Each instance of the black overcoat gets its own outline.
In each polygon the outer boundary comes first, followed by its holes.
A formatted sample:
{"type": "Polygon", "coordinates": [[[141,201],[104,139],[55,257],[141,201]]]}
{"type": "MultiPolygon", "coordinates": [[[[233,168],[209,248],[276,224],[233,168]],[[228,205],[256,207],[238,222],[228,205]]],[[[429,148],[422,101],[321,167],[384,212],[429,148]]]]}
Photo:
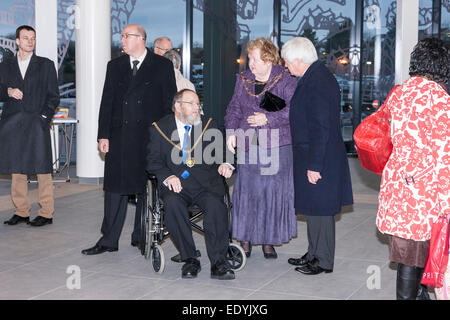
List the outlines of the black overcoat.
{"type": "Polygon", "coordinates": [[[16,56],[0,64],[0,101],[4,103],[0,123],[0,173],[7,174],[17,173],[26,174],[47,174],[52,172],[52,157],[50,133],[50,122],[59,103],[59,94],[56,70],[53,62],[46,58],[37,56],[33,54],[23,80],[16,56]],[[9,97],[7,88],[19,88],[23,93],[23,99],[19,100],[9,97]]]}
{"type": "Polygon", "coordinates": [[[172,112],[171,102],[176,91],[175,77],[172,63],[167,59],[152,53],[147,48],[147,54],[136,75],[133,78],[129,55],[125,55],[112,60],[108,64],[99,115],[98,139],[109,139],[109,152],[105,155],[104,190],[111,192],[123,194],[135,194],[144,192],[147,178],[145,172],[145,149],[148,139],[148,128],[155,121],[172,112]]]}
{"type": "Polygon", "coordinates": [[[293,144],[295,203],[296,214],[319,216],[327,216],[334,215],[340,212],[342,206],[352,204],[353,200],[350,174],[345,146],[342,137],[340,126],[340,92],[338,83],[332,73],[320,62],[316,61],[307,70],[299,81],[295,92],[291,100],[290,121],[293,144]],[[308,182],[307,170],[320,172],[322,179],[315,185],[308,182]]]}

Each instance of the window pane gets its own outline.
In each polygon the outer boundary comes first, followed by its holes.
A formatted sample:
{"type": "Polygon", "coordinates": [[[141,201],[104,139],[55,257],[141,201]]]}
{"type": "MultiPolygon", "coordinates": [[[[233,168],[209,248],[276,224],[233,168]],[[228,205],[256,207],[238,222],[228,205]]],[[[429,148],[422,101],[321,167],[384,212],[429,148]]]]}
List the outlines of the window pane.
{"type": "Polygon", "coordinates": [[[254,0],[250,0],[246,1],[236,1],[237,31],[237,37],[238,49],[239,51],[236,58],[239,58],[240,72],[248,68],[247,63],[247,55],[245,50],[248,42],[257,38],[262,37],[271,39],[273,27],[273,1],[271,0],[260,1],[254,0]]]}
{"type": "Polygon", "coordinates": [[[430,37],[433,35],[432,21],[433,9],[433,0],[420,0],[419,3],[419,27],[418,25],[419,33],[419,40],[421,40],[425,38],[430,37]]]}
{"type": "Polygon", "coordinates": [[[70,117],[76,117],[75,106],[75,98],[76,94],[75,85],[75,73],[76,69],[75,64],[75,41],[76,37],[75,26],[75,0],[58,0],[58,14],[57,18],[58,28],[58,66],[59,64],[58,76],[60,87],[61,98],[60,105],[63,107],[67,107],[70,109],[69,114],[70,117]]]}
{"type": "Polygon", "coordinates": [[[383,1],[369,0],[365,0],[363,32],[362,63],[362,93],[361,120],[374,111],[380,106],[394,85],[395,79],[395,42],[396,32],[395,28],[396,22],[396,0],[383,1]]]}
{"type": "Polygon", "coordinates": [[[289,0],[283,2],[281,8],[281,42],[284,43],[293,37],[300,36],[309,38],[314,43],[321,61],[333,72],[341,88],[341,124],[344,141],[352,141],[353,131],[354,82],[359,78],[359,48],[352,47],[351,38],[355,20],[355,1],[340,1],[318,0],[307,1],[301,0],[289,0]]]}
{"type": "Polygon", "coordinates": [[[441,38],[446,41],[450,43],[450,1],[446,0],[448,1],[442,1],[441,22],[441,38]]]}
{"type": "Polygon", "coordinates": [[[147,47],[153,49],[153,42],[156,38],[165,36],[170,38],[175,49],[180,49],[179,53],[181,54],[185,21],[186,2],[182,0],[167,0],[163,1],[151,0],[137,0],[133,1],[127,0],[111,0],[112,45],[112,58],[117,57],[121,54],[121,33],[124,27],[128,24],[137,24],[142,26],[147,32],[147,47]]]}
{"type": "Polygon", "coordinates": [[[203,12],[201,7],[194,6],[193,13],[193,44],[191,56],[191,68],[192,70],[190,78],[191,81],[194,85],[197,93],[201,102],[203,102],[204,79],[203,74],[204,60],[204,56],[203,35],[204,37],[203,28],[203,12]]]}
{"type": "MultiPolygon", "coordinates": [[[[21,3],[15,0],[2,0],[0,3],[0,62],[4,61],[5,59],[13,57],[16,53],[15,32],[16,28],[22,25],[29,25],[33,27],[35,26],[34,17],[34,0],[21,1],[21,3]]],[[[0,113],[3,104],[0,101],[0,113]]]]}

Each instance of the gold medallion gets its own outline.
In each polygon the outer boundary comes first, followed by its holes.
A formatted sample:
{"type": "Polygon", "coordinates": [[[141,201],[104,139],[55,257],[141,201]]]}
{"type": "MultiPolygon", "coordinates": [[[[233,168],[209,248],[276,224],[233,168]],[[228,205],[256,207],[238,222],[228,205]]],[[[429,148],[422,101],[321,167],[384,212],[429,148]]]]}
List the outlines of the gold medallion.
{"type": "Polygon", "coordinates": [[[186,165],[190,168],[192,168],[195,164],[195,160],[192,158],[190,158],[186,160],[186,165]]]}

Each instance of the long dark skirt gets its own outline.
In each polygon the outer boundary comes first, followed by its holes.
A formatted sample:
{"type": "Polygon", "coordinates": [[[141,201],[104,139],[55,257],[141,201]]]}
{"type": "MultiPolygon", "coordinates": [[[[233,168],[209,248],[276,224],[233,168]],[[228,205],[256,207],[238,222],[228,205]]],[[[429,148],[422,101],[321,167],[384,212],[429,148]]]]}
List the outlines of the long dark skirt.
{"type": "Polygon", "coordinates": [[[277,160],[274,151],[263,149],[263,153],[272,158],[272,165],[262,163],[267,163],[267,158],[258,156],[256,164],[249,164],[249,152],[245,152],[245,164],[237,164],[237,175],[233,190],[232,200],[233,204],[233,227],[232,231],[233,237],[240,241],[249,241],[253,244],[266,244],[279,245],[297,235],[297,223],[294,206],[293,168],[292,148],[289,144],[288,146],[279,147],[279,156],[277,160]],[[276,171],[268,168],[275,168],[274,161],[278,161],[278,171],[274,174],[263,175],[261,170],[276,171]]]}

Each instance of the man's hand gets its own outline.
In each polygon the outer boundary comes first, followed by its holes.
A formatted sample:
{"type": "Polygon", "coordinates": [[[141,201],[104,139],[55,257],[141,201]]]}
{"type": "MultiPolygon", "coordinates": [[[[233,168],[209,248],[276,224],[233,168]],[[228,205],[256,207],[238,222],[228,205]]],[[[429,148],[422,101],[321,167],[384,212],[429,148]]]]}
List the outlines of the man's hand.
{"type": "Polygon", "coordinates": [[[263,113],[258,112],[254,112],[254,115],[247,118],[247,121],[251,127],[255,127],[262,126],[266,125],[268,122],[268,120],[265,114],[263,113]]]}
{"type": "Polygon", "coordinates": [[[230,178],[233,172],[233,170],[228,164],[224,163],[225,164],[221,164],[218,169],[219,174],[226,178],[226,179],[230,178]]]}
{"type": "Polygon", "coordinates": [[[8,96],[18,100],[22,100],[23,96],[23,95],[22,91],[16,88],[8,88],[8,96]]]}
{"type": "Polygon", "coordinates": [[[103,153],[108,153],[109,151],[109,139],[100,139],[98,143],[98,149],[103,153]]]}
{"type": "Polygon", "coordinates": [[[226,143],[227,145],[228,150],[232,153],[235,154],[236,140],[236,136],[232,135],[234,136],[229,136],[226,143]]]}
{"type": "Polygon", "coordinates": [[[317,184],[317,181],[322,178],[319,172],[311,171],[312,170],[307,170],[307,174],[308,180],[311,184],[317,184]]]}
{"type": "Polygon", "coordinates": [[[176,193],[177,193],[181,192],[182,188],[180,179],[178,177],[174,176],[171,176],[164,181],[169,189],[169,190],[173,191],[176,193]]]}

